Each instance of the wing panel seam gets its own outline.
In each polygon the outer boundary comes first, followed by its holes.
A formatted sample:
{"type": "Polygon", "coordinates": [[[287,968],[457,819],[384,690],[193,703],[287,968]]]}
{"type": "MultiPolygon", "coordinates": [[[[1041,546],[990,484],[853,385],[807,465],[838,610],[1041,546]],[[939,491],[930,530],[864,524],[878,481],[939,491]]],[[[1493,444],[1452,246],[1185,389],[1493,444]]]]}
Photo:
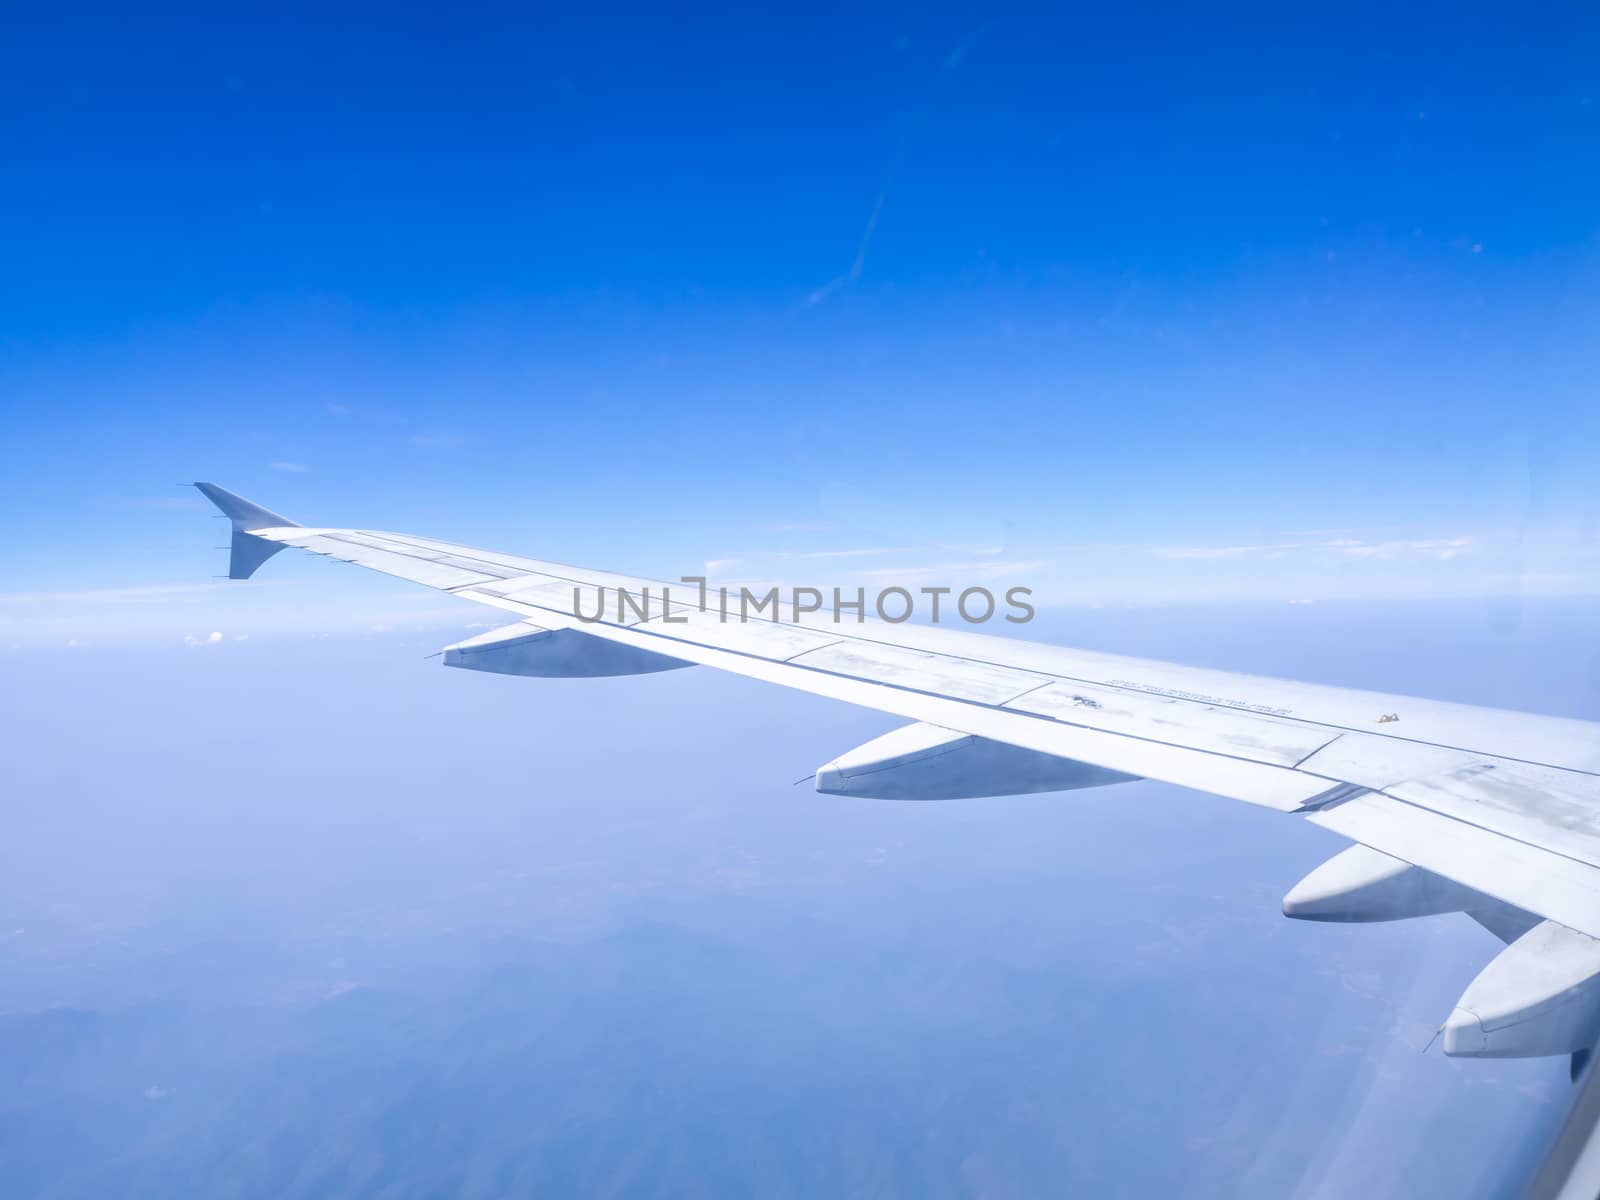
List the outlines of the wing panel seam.
{"type": "MultiPolygon", "coordinates": [[[[1407,737],[1360,728],[1288,714],[1268,714],[1258,712],[1244,705],[1232,704],[1222,700],[1200,700],[1177,696],[1164,697],[1186,705],[1194,705],[1201,708],[1222,709],[1251,716],[1263,717],[1269,720],[1283,720],[1302,725],[1339,731],[1339,737],[1346,733],[1357,733],[1365,736],[1380,737],[1390,741],[1429,747],[1482,757],[1491,757],[1507,762],[1512,762],[1592,778],[1600,778],[1600,770],[1591,770],[1534,759],[1523,758],[1501,753],[1488,754],[1484,751],[1474,750],[1447,742],[1432,741],[1427,739],[1407,737]]],[[[1059,674],[1046,669],[1022,668],[980,657],[942,652],[932,652],[958,661],[1005,670],[1012,670],[1034,675],[1048,675],[1052,681],[1063,681],[1143,696],[1162,695],[1147,688],[1117,684],[1070,674],[1059,674]]],[[[855,641],[897,649],[907,649],[902,644],[857,634],[841,634],[837,641],[855,641]]],[[[471,559],[504,569],[504,564],[497,564],[472,553],[462,554],[457,550],[472,550],[472,547],[456,547],[451,543],[440,543],[452,546],[452,550],[447,552],[456,557],[471,559]]],[[[551,572],[532,572],[538,574],[546,574],[550,579],[584,586],[585,581],[551,572]]],[[[390,541],[396,541],[393,537],[365,530],[353,530],[344,532],[356,532],[390,541]]],[[[1138,735],[1118,734],[1162,745],[1173,745],[1177,748],[1190,749],[1154,739],[1138,738],[1138,735]]],[[[1211,751],[1195,751],[1199,753],[1218,753],[1219,757],[1231,758],[1254,763],[1259,761],[1211,751]]],[[[459,591],[474,586],[470,583],[439,589],[459,594],[459,591]]],[[[798,622],[789,621],[779,623],[790,627],[809,631],[810,627],[798,622]]],[[[664,588],[672,586],[657,580],[640,580],[641,583],[658,585],[664,588]]],[[[407,554],[400,550],[395,550],[396,555],[415,558],[424,561],[419,554],[407,554]]],[[[943,695],[939,693],[924,692],[920,689],[901,688],[907,691],[927,695],[943,695]]],[[[414,552],[422,548],[403,542],[395,542],[414,552]]],[[[563,564],[549,563],[547,565],[564,569],[574,569],[563,564]]],[[[684,639],[667,638],[680,643],[694,645],[684,639]]],[[[595,622],[611,628],[620,628],[607,622],[595,622]]],[[[544,610],[542,606],[528,605],[546,611],[560,612],[556,609],[544,610]]],[[[1281,769],[1300,770],[1299,766],[1281,769]]],[[[1075,726],[1079,728],[1094,728],[1090,726],[1075,726]]],[[[651,636],[666,636],[658,633],[651,636]]],[[[962,703],[972,703],[963,699],[962,703]]],[[[818,668],[805,668],[813,671],[818,668]]],[[[532,562],[544,560],[525,560],[532,562]]],[[[1337,736],[1329,742],[1338,740],[1337,736]]],[[[794,663],[798,667],[804,664],[794,663]]]]}

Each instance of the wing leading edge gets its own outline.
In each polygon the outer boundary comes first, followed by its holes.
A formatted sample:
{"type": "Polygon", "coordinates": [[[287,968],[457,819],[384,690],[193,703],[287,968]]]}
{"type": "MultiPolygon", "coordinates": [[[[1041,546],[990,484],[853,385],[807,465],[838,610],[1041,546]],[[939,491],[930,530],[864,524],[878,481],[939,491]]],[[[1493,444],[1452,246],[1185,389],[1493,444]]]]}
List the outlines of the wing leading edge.
{"type": "Polygon", "coordinates": [[[824,765],[817,786],[835,793],[932,799],[1099,786],[1143,776],[1303,816],[1364,846],[1369,859],[1338,856],[1288,894],[1286,914],[1316,920],[1392,920],[1444,911],[1466,911],[1510,944],[1468,990],[1444,1027],[1446,1052],[1482,1056],[1569,1053],[1593,1044],[1600,1032],[1600,726],[1591,723],[1176,666],[933,627],[849,622],[775,606],[759,620],[725,619],[692,588],[376,530],[303,527],[212,484],[195,485],[233,522],[232,577],[245,577],[287,545],[435,588],[507,612],[513,625],[448,649],[446,663],[514,674],[560,676],[631,674],[699,664],[892,713],[914,724],[824,765]],[[596,596],[616,596],[596,617],[596,596]]]}

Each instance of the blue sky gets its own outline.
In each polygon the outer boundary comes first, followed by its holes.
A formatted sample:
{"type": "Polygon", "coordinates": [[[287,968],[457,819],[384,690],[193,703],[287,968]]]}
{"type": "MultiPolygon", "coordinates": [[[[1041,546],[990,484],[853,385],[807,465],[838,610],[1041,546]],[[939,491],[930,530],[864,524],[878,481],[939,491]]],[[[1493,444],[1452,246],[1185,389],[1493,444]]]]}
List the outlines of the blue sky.
{"type": "MultiPolygon", "coordinates": [[[[1047,602],[1309,601],[1349,596],[1592,594],[1600,577],[1597,370],[1600,57],[1593,14],[1578,5],[1530,16],[1455,8],[1298,18],[1008,9],[764,14],[741,10],[354,17],[287,11],[270,27],[155,17],[132,32],[104,13],[66,30],[23,22],[0,72],[12,217],[0,230],[0,394],[10,452],[0,502],[30,518],[12,534],[1,591],[12,637],[146,626],[119,589],[201,585],[219,562],[178,481],[210,477],[306,522],[391,527],[670,578],[712,562],[728,578],[853,582],[852,570],[1029,582],[1047,602]]],[[[343,590],[323,609],[297,581],[328,576],[278,560],[275,587],[239,614],[196,592],[206,623],[381,622],[377,592],[343,590]]]]}

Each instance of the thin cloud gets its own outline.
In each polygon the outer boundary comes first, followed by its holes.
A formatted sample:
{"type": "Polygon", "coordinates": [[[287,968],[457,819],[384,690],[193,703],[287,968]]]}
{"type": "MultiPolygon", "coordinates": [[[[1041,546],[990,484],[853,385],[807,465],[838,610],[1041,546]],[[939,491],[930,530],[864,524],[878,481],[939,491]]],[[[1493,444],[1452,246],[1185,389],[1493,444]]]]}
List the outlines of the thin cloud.
{"type": "Polygon", "coordinates": [[[362,419],[390,425],[403,419],[400,415],[389,411],[357,407],[339,402],[331,402],[326,405],[326,411],[331,415],[338,418],[362,419]]]}
{"type": "Polygon", "coordinates": [[[1043,570],[1057,565],[1049,559],[988,560],[914,565],[902,567],[863,570],[851,573],[852,578],[893,582],[899,580],[924,580],[938,577],[957,582],[979,579],[988,579],[1003,575],[1012,576],[1043,570]]]}
{"type": "Polygon", "coordinates": [[[1005,552],[1005,547],[997,545],[980,544],[936,543],[937,548],[950,552],[986,556],[997,556],[1005,552]]]}
{"type": "Polygon", "coordinates": [[[1287,551],[1304,548],[1301,544],[1286,543],[1262,545],[1203,546],[1163,546],[1149,547],[1147,551],[1160,557],[1182,560],[1205,560],[1279,555],[1287,551]]]}
{"type": "Polygon", "coordinates": [[[471,439],[461,435],[445,433],[412,434],[408,440],[412,446],[425,449],[452,449],[459,448],[467,444],[471,439]]]}
{"type": "Polygon", "coordinates": [[[879,192],[861,237],[855,257],[848,270],[809,294],[805,301],[805,307],[811,307],[820,303],[839,288],[853,285],[862,275],[867,255],[887,194],[887,183],[879,192]]]}
{"type": "Polygon", "coordinates": [[[1446,561],[1456,557],[1473,545],[1470,538],[1451,538],[1447,539],[1419,539],[1366,543],[1342,544],[1336,548],[1347,558],[1362,559],[1389,559],[1410,555],[1420,555],[1446,561]]]}
{"type": "Polygon", "coordinates": [[[175,598],[194,597],[221,589],[221,584],[197,582],[91,589],[24,591],[0,593],[0,606],[20,606],[83,603],[165,602],[175,598]]]}
{"type": "Polygon", "coordinates": [[[968,55],[979,43],[986,32],[986,27],[980,27],[967,35],[947,56],[943,65],[944,71],[952,71],[959,67],[968,55]]]}
{"type": "Polygon", "coordinates": [[[800,532],[822,532],[832,528],[831,524],[823,521],[792,521],[758,526],[756,528],[762,532],[773,533],[800,532]]]}
{"type": "Polygon", "coordinates": [[[923,547],[906,546],[868,547],[812,551],[796,551],[788,550],[739,552],[705,561],[705,570],[709,575],[736,565],[752,562],[770,564],[824,561],[857,558],[875,558],[916,552],[923,547]]]}
{"type": "MultiPolygon", "coordinates": [[[[891,547],[872,547],[811,551],[784,551],[774,552],[759,556],[782,559],[815,560],[879,556],[914,552],[918,547],[893,546],[891,547]]],[[[752,554],[745,557],[757,557],[752,554]]]]}
{"type": "Polygon", "coordinates": [[[269,463],[269,468],[275,471],[291,473],[307,473],[312,469],[308,466],[297,462],[281,460],[276,460],[269,463]]]}
{"type": "Polygon", "coordinates": [[[1294,553],[1330,552],[1336,556],[1353,560],[1386,560],[1412,556],[1448,560],[1468,551],[1475,543],[1470,537],[1394,539],[1372,541],[1347,537],[1326,540],[1211,546],[1155,546],[1146,548],[1149,553],[1175,560],[1208,560],[1254,558],[1275,558],[1294,553]]]}

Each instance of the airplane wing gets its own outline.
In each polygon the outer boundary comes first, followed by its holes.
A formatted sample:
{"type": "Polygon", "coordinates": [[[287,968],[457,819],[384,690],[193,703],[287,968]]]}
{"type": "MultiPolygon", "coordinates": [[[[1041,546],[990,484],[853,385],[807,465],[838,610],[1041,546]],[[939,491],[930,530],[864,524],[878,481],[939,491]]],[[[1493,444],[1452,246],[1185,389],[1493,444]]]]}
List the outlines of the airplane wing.
{"type": "Polygon", "coordinates": [[[1469,913],[1508,944],[1466,991],[1441,1029],[1446,1054],[1509,1057],[1584,1053],[1600,1036],[1600,724],[1178,666],[934,627],[845,618],[777,602],[747,620],[718,593],[387,532],[301,526],[212,484],[196,485],[234,524],[229,576],[244,579],[283,547],[296,547],[422,584],[504,611],[512,624],[447,648],[448,665],[530,676],[622,675],[700,664],[895,714],[911,723],[819,767],[817,789],[834,794],[934,799],[1070,789],[1148,778],[1222,795],[1313,821],[1357,843],[1308,875],[1284,899],[1285,914],[1312,920],[1374,921],[1456,911],[1469,913]]]}

